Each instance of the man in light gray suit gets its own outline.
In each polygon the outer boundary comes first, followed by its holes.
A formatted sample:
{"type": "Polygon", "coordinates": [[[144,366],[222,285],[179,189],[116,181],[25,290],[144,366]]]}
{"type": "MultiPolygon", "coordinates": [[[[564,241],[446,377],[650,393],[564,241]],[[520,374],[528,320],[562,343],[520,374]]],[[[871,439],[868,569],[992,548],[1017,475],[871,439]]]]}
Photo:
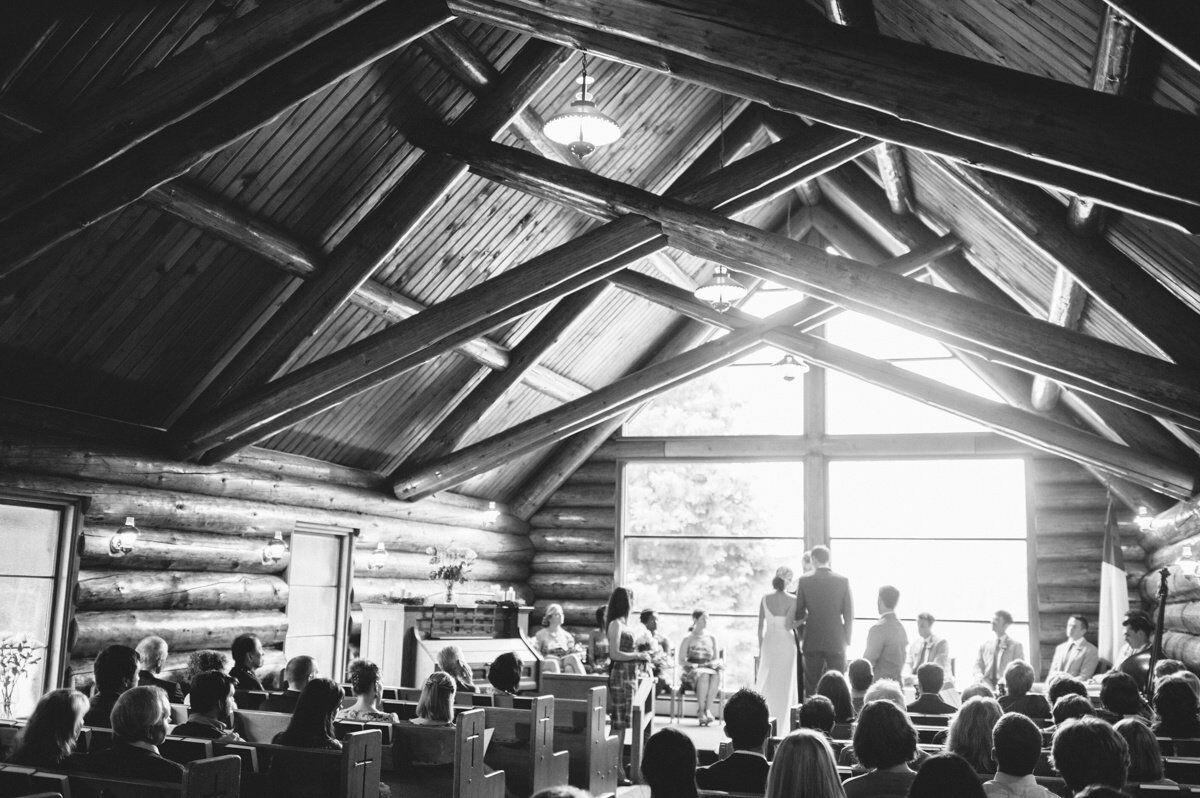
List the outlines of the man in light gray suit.
{"type": "Polygon", "coordinates": [[[804,627],[803,654],[806,695],[814,695],[819,678],[829,669],[845,671],[845,651],[851,637],[853,614],[852,598],[847,578],[833,572],[830,566],[830,550],[819,544],[810,551],[815,571],[801,577],[797,583],[796,623],[804,627]]]}
{"type": "Polygon", "coordinates": [[[907,634],[902,624],[898,621],[895,611],[899,598],[899,590],[890,584],[879,588],[877,606],[881,619],[871,627],[868,633],[863,658],[871,662],[875,679],[888,679],[900,682],[908,645],[907,634]]]}

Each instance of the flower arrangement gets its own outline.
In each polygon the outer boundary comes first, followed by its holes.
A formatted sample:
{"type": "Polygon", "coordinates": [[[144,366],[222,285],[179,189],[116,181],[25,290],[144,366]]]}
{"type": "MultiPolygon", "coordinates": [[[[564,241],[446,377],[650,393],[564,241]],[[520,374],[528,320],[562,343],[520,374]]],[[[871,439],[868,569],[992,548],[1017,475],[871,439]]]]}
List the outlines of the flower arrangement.
{"type": "Polygon", "coordinates": [[[474,550],[464,547],[460,548],[451,544],[445,548],[437,547],[428,547],[425,552],[431,556],[430,563],[433,567],[430,572],[429,578],[434,581],[440,580],[446,585],[446,602],[452,602],[454,585],[467,581],[467,575],[472,568],[478,556],[474,550]]]}
{"type": "Polygon", "coordinates": [[[3,701],[3,715],[11,718],[13,695],[17,685],[21,679],[30,675],[31,667],[41,661],[36,652],[43,647],[32,642],[25,636],[11,636],[0,642],[0,697],[3,701]]]}

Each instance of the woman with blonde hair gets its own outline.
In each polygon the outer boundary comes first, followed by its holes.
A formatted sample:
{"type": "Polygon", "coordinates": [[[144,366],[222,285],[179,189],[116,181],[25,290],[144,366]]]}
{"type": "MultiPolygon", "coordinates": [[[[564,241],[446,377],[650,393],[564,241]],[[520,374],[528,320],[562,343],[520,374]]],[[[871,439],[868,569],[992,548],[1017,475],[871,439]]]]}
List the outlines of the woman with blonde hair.
{"type": "Polygon", "coordinates": [[[578,674],[586,673],[582,660],[577,652],[578,646],[573,635],[563,628],[564,612],[561,604],[553,603],[546,608],[543,619],[544,627],[537,632],[534,640],[537,650],[544,658],[542,666],[544,672],[562,672],[578,674]]]}
{"type": "Polygon", "coordinates": [[[63,688],[49,691],[40,699],[24,728],[17,735],[14,750],[7,761],[12,764],[49,769],[56,769],[74,752],[78,737],[83,726],[83,719],[90,706],[89,700],[79,691],[63,688]]]}
{"type": "Polygon", "coordinates": [[[425,681],[416,709],[416,715],[411,722],[418,725],[453,725],[454,719],[455,682],[449,674],[439,671],[431,674],[425,681]]]}
{"type": "Polygon", "coordinates": [[[777,749],[768,773],[765,798],[846,798],[837,770],[832,749],[824,735],[814,730],[802,728],[792,732],[782,740],[777,749]]]}
{"type": "Polygon", "coordinates": [[[708,615],[704,609],[695,609],[692,614],[693,622],[688,634],[680,643],[678,649],[678,661],[681,668],[681,689],[694,691],[697,697],[697,716],[699,725],[707,726],[715,719],[709,709],[719,687],[719,672],[722,667],[718,654],[719,650],[716,637],[707,631],[708,615]]]}
{"type": "Polygon", "coordinates": [[[456,691],[473,693],[477,692],[477,688],[473,681],[473,675],[471,669],[467,664],[461,648],[455,645],[448,645],[439,650],[437,657],[437,667],[451,676],[455,683],[456,691]]]}
{"type": "Polygon", "coordinates": [[[946,751],[960,755],[974,768],[977,773],[990,775],[996,772],[996,764],[992,755],[993,744],[992,731],[996,723],[1004,713],[996,699],[975,697],[963,704],[958,713],[950,723],[946,745],[946,751]]]}

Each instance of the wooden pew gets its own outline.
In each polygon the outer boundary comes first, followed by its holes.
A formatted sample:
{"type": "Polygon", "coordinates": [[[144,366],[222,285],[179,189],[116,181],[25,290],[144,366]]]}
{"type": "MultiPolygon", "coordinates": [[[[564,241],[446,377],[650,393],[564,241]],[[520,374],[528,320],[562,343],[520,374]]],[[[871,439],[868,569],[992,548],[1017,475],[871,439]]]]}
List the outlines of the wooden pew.
{"type": "Polygon", "coordinates": [[[275,735],[285,730],[291,719],[291,715],[280,713],[244,710],[239,710],[235,713],[234,722],[234,729],[246,742],[271,744],[275,735]]]}
{"type": "Polygon", "coordinates": [[[542,673],[539,682],[539,692],[561,698],[576,700],[587,700],[589,692],[593,687],[607,687],[608,681],[606,675],[553,673],[542,673]]]}
{"type": "Polygon", "coordinates": [[[453,772],[450,785],[450,798],[502,798],[505,794],[505,771],[487,772],[485,766],[486,717],[484,708],[457,713],[454,727],[435,727],[401,723],[393,725],[392,761],[395,778],[388,777],[389,783],[399,786],[402,792],[410,788],[415,792],[421,792],[422,776],[419,769],[408,765],[414,762],[453,762],[453,772]]]}
{"type": "Polygon", "coordinates": [[[215,744],[214,748],[220,751],[229,751],[230,758],[236,760],[240,771],[246,767],[247,760],[257,760],[257,771],[246,779],[247,787],[245,798],[257,798],[271,793],[272,786],[268,775],[273,757],[278,755],[325,759],[329,768],[337,773],[336,790],[329,798],[378,798],[383,759],[382,736],[377,729],[350,733],[342,738],[342,750],[322,749],[309,749],[258,742],[215,744]],[[246,756],[246,749],[253,749],[254,758],[246,756]]]}
{"type": "Polygon", "coordinates": [[[595,798],[616,793],[622,741],[615,735],[607,734],[607,686],[590,687],[584,700],[555,697],[555,745],[569,753],[569,784],[588,791],[595,798]]]}
{"type": "Polygon", "coordinates": [[[84,774],[69,774],[70,792],[72,798],[240,798],[241,760],[236,756],[229,755],[196,761],[186,767],[182,784],[176,784],[84,774]]]}
{"type": "Polygon", "coordinates": [[[555,750],[554,717],[555,697],[547,695],[533,698],[529,709],[484,708],[486,726],[493,730],[493,736],[485,754],[485,763],[496,770],[503,770],[510,775],[506,776],[507,788],[520,794],[533,794],[545,788],[567,784],[569,777],[569,752],[555,750]]]}
{"type": "Polygon", "coordinates": [[[648,735],[653,723],[655,712],[655,680],[642,678],[633,697],[630,721],[631,743],[630,778],[634,783],[643,783],[641,772],[641,764],[648,735]]]}
{"type": "Polygon", "coordinates": [[[8,764],[0,764],[0,796],[31,796],[37,793],[55,793],[65,796],[71,796],[68,776],[64,774],[54,774],[28,767],[8,764]]]}
{"type": "Polygon", "coordinates": [[[213,741],[208,739],[169,736],[158,746],[161,756],[182,765],[186,765],[192,762],[213,757],[213,741]]]}

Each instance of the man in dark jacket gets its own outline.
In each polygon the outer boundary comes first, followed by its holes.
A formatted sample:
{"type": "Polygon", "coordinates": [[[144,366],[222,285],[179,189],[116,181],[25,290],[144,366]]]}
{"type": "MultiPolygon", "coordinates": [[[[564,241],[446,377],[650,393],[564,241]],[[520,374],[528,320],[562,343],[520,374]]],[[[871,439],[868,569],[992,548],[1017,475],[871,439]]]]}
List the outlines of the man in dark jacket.
{"type": "Polygon", "coordinates": [[[289,659],[286,668],[287,689],[282,693],[272,693],[259,708],[261,711],[293,713],[301,693],[310,680],[319,676],[317,663],[311,656],[301,655],[289,659]]]}
{"type": "Polygon", "coordinates": [[[941,699],[939,694],[942,689],[944,681],[944,670],[938,665],[929,661],[917,669],[917,677],[920,694],[917,700],[907,706],[908,714],[929,715],[948,715],[957,713],[957,708],[941,699]]]}
{"type": "Polygon", "coordinates": [[[112,710],[111,719],[114,738],[110,748],[70,757],[67,761],[68,770],[75,772],[163,782],[182,783],[184,770],[181,766],[160,756],[157,746],[166,738],[170,716],[170,708],[165,693],[157,687],[134,687],[121,694],[112,710]]]}
{"type": "Polygon", "coordinates": [[[224,742],[240,742],[241,738],[232,730],[233,714],[236,709],[234,698],[235,685],[232,677],[218,671],[209,671],[198,674],[192,681],[190,693],[191,710],[188,721],[174,728],[171,735],[179,737],[192,737],[217,740],[224,742]]]}
{"type": "Polygon", "coordinates": [[[243,634],[234,639],[231,646],[232,659],[234,664],[230,672],[236,683],[237,689],[262,691],[264,689],[255,672],[263,663],[263,650],[261,642],[258,637],[252,634],[243,634]]]}
{"type": "Polygon", "coordinates": [[[848,579],[831,571],[829,548],[818,545],[811,550],[814,571],[801,577],[797,582],[796,623],[804,625],[803,653],[806,695],[815,694],[818,681],[827,670],[846,671],[845,651],[851,637],[853,617],[853,603],[848,579]]]}
{"type": "Polygon", "coordinates": [[[114,644],[102,649],[94,661],[93,670],[95,688],[90,707],[84,718],[84,724],[89,727],[110,728],[110,715],[120,696],[136,684],[139,662],[138,654],[135,650],[124,645],[114,644]]]}
{"type": "Polygon", "coordinates": [[[765,793],[769,765],[763,748],[770,730],[768,708],[763,696],[753,691],[742,688],[726,702],[723,713],[726,733],[732,740],[733,752],[726,758],[709,766],[698,768],[696,772],[696,784],[699,789],[746,793],[765,793]]]}

